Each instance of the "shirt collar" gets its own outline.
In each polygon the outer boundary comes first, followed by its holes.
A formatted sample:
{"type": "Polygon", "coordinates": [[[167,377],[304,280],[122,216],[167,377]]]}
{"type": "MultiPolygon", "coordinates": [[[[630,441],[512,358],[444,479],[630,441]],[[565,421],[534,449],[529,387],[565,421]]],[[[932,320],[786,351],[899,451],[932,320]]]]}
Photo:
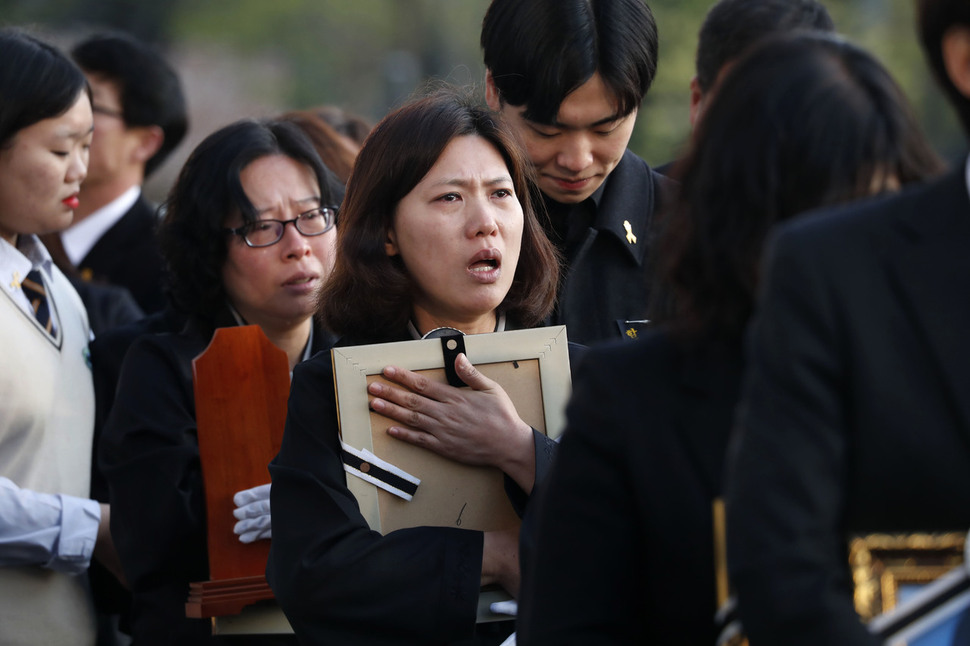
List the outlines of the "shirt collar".
{"type": "Polygon", "coordinates": [[[102,236],[126,214],[140,197],[142,188],[138,185],[131,187],[110,203],[93,212],[81,221],[74,224],[60,234],[64,250],[72,263],[77,267],[102,236]]]}
{"type": "Polygon", "coordinates": [[[0,278],[2,278],[2,289],[12,295],[20,292],[20,283],[32,269],[39,269],[48,281],[52,280],[52,261],[48,252],[36,235],[19,235],[17,245],[13,246],[4,239],[0,239],[0,278]]]}

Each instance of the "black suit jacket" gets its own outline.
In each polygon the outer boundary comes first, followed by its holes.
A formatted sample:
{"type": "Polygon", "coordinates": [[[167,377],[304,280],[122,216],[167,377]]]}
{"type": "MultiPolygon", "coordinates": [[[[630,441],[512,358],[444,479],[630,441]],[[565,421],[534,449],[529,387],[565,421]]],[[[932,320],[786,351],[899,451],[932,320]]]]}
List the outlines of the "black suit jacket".
{"type": "Polygon", "coordinates": [[[970,525],[970,246],[970,204],[963,167],[941,180],[892,197],[862,203],[794,222],[780,231],[767,256],[762,309],[753,326],[739,440],[729,488],[729,562],[739,597],[741,615],[753,644],[875,644],[854,613],[845,540],[854,533],[969,529],[970,525]]]}
{"type": "MultiPolygon", "coordinates": [[[[191,328],[179,334],[145,335],[135,341],[124,360],[117,395],[107,420],[99,446],[100,465],[110,489],[111,531],[133,597],[130,624],[135,644],[213,644],[210,621],[184,617],[189,582],[208,580],[208,561],[204,494],[198,446],[191,361],[206,348],[211,336],[191,328]]],[[[333,338],[316,327],[312,343],[315,352],[327,349],[333,338]]]]}
{"type": "Polygon", "coordinates": [[[162,310],[166,304],[163,288],[165,265],[160,252],[156,236],[157,220],[155,210],[141,195],[128,212],[100,238],[78,265],[78,269],[86,279],[120,285],[128,289],[141,309],[148,314],[162,310]]]}
{"type": "Polygon", "coordinates": [[[548,324],[565,324],[570,340],[587,346],[602,341],[624,338],[629,327],[624,322],[647,319],[654,270],[650,250],[661,220],[672,207],[677,184],[651,170],[646,162],[627,150],[620,162],[608,177],[593,221],[580,242],[568,254],[569,270],[560,288],[557,312],[548,324]],[[625,223],[629,223],[633,236],[629,238],[625,223]]]}
{"type": "Polygon", "coordinates": [[[558,457],[526,515],[521,556],[523,576],[517,630],[522,646],[583,644],[693,644],[709,646],[715,643],[715,590],[712,501],[721,495],[722,467],[735,404],[739,396],[742,368],[740,346],[702,343],[687,347],[674,342],[663,331],[653,331],[637,342],[612,344],[588,351],[577,373],[558,457]]]}

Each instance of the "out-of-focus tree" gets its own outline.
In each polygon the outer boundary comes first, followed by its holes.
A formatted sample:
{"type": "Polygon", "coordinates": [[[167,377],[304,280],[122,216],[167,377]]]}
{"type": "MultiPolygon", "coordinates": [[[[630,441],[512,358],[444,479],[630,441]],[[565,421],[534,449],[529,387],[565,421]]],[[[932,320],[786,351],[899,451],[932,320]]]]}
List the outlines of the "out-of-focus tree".
{"type": "MultiPolygon", "coordinates": [[[[430,79],[480,84],[483,77],[479,39],[480,24],[490,0],[211,0],[148,2],[141,0],[0,0],[0,20],[7,24],[38,23],[68,39],[99,24],[132,31],[145,39],[166,44],[198,69],[185,71],[204,77],[210,59],[236,61],[226,71],[244,77],[235,83],[264,111],[334,103],[375,121],[430,79]]],[[[914,0],[825,0],[841,33],[871,50],[883,61],[905,89],[935,145],[948,157],[961,152],[965,142],[949,109],[932,80],[918,46],[914,21],[914,0]]],[[[660,36],[659,71],[639,116],[631,147],[654,165],[678,156],[688,138],[688,85],[693,73],[698,28],[714,0],[647,0],[657,19],[660,36]]],[[[235,118],[234,106],[220,106],[235,118]]]]}

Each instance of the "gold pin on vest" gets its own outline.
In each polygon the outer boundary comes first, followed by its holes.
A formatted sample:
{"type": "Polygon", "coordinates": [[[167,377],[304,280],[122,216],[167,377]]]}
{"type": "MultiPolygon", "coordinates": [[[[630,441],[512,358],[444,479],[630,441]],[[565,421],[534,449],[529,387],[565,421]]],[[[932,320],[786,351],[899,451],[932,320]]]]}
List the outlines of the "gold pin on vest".
{"type": "Polygon", "coordinates": [[[626,232],[626,237],[627,241],[631,244],[636,244],[637,238],[634,234],[632,230],[632,226],[628,220],[624,220],[623,225],[626,232]]]}

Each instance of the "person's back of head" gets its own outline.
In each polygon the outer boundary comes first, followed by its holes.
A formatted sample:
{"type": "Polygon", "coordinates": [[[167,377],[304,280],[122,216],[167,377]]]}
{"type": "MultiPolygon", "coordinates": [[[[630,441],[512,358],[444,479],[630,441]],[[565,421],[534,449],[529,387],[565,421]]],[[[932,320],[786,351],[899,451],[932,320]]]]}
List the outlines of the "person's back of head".
{"type": "Polygon", "coordinates": [[[40,121],[62,114],[74,104],[80,92],[86,89],[86,80],[75,64],[57,49],[20,30],[5,28],[0,31],[0,86],[0,148],[6,147],[20,130],[40,121]]]}
{"type": "Polygon", "coordinates": [[[302,129],[312,142],[324,164],[345,184],[350,176],[358,150],[353,148],[350,141],[312,110],[294,110],[282,114],[278,118],[295,124],[302,129]]]}
{"type": "Polygon", "coordinates": [[[834,23],[826,8],[817,0],[720,0],[709,11],[699,32],[696,60],[696,71],[698,83],[704,93],[712,88],[725,65],[735,61],[751,46],[769,36],[801,30],[835,31],[834,23]]]}
{"type": "Polygon", "coordinates": [[[970,57],[970,4],[964,0],[919,0],[919,20],[921,40],[932,70],[955,108],[966,132],[970,135],[970,72],[949,68],[945,59],[944,49],[949,41],[952,50],[951,56],[959,55],[956,49],[962,49],[964,57],[970,57]]]}
{"type": "Polygon", "coordinates": [[[85,73],[99,76],[117,85],[121,103],[121,117],[127,126],[157,126],[162,130],[163,140],[159,148],[145,164],[145,177],[149,176],[182,140],[188,127],[186,105],[179,77],[162,55],[152,47],[121,33],[97,34],[82,41],[72,49],[71,55],[85,73]]]}
{"type": "Polygon", "coordinates": [[[656,74],[658,40],[656,25],[651,11],[642,0],[493,0],[483,20],[481,39],[485,64],[503,102],[516,106],[525,106],[524,118],[540,123],[551,123],[555,119],[562,100],[598,72],[615,101],[618,115],[628,115],[639,107],[656,74]]]}
{"type": "Polygon", "coordinates": [[[766,40],[743,56],[716,88],[710,109],[702,120],[682,171],[681,213],[671,221],[666,248],[665,277],[674,290],[679,309],[673,318],[686,330],[718,331],[728,336],[739,336],[754,304],[758,262],[768,229],[775,223],[814,208],[854,199],[923,179],[942,170],[940,161],[927,143],[902,91],[878,61],[865,51],[834,35],[805,32],[766,40]]]}

